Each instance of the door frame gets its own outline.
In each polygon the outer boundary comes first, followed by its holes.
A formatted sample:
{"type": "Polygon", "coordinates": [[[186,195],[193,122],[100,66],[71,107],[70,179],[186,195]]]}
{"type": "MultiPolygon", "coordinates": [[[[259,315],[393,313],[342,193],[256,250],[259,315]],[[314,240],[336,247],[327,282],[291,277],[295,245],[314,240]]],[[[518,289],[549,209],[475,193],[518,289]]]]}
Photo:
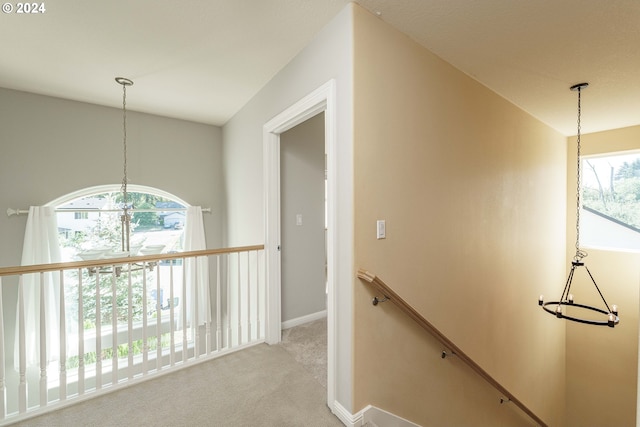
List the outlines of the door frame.
{"type": "Polygon", "coordinates": [[[265,254],[266,260],[266,314],[265,339],[268,344],[275,344],[281,341],[281,257],[280,249],[281,239],[280,206],[280,135],[295,126],[324,111],[325,115],[325,150],[327,158],[327,342],[327,403],[332,408],[336,393],[336,330],[336,294],[335,290],[336,276],[335,259],[337,251],[336,223],[337,219],[336,204],[337,200],[336,183],[337,174],[336,97],[335,80],[332,79],[283,111],[265,124],[263,130],[265,254]]]}

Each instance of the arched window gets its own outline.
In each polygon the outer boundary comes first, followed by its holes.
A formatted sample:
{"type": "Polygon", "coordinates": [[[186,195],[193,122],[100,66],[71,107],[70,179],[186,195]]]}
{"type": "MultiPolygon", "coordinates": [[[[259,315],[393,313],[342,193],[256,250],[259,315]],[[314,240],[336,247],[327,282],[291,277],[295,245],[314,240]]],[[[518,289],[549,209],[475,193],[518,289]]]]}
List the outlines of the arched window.
{"type": "MultiPolygon", "coordinates": [[[[122,251],[127,250],[123,245],[123,230],[120,218],[122,211],[121,207],[122,195],[117,185],[88,188],[69,194],[48,204],[56,209],[60,245],[63,261],[85,260],[103,258],[113,256],[123,256],[122,251]]],[[[128,255],[132,256],[163,252],[178,252],[182,250],[183,232],[188,204],[175,196],[155,188],[130,185],[129,200],[133,205],[128,255]]]]}
{"type": "MultiPolygon", "coordinates": [[[[121,220],[122,210],[122,195],[118,185],[87,188],[57,199],[48,205],[55,208],[58,230],[58,238],[63,262],[176,252],[182,251],[188,204],[177,197],[155,188],[129,185],[128,201],[133,204],[129,240],[129,250],[126,254],[122,245],[124,233],[121,220]]],[[[129,322],[140,323],[145,316],[163,324],[168,322],[168,310],[171,306],[177,314],[183,309],[182,292],[183,266],[180,260],[146,264],[141,269],[132,269],[131,275],[111,272],[109,267],[98,271],[94,269],[67,270],[65,274],[65,293],[66,309],[70,319],[77,319],[82,316],[81,323],[71,322],[67,367],[72,369],[80,364],[75,343],[79,337],[84,336],[85,345],[84,364],[95,363],[97,355],[94,341],[90,337],[98,332],[106,342],[110,342],[117,331],[124,330],[129,322]],[[170,301],[170,283],[173,288],[174,300],[170,301]],[[84,333],[80,335],[78,326],[84,324],[84,333]]],[[[120,357],[125,356],[129,350],[128,345],[118,341],[120,357]]],[[[135,355],[139,350],[137,343],[141,339],[137,339],[132,347],[135,355]]],[[[112,357],[110,353],[101,355],[106,360],[112,357]]]]}

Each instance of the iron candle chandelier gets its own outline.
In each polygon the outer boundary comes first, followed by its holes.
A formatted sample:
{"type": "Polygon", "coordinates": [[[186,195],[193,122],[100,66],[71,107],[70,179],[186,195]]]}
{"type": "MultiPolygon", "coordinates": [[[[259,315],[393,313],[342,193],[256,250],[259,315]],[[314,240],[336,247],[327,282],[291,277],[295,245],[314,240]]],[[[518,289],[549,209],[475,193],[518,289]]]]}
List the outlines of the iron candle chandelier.
{"type": "Polygon", "coordinates": [[[541,294],[538,303],[544,310],[560,319],[565,319],[581,323],[592,325],[614,327],[619,323],[618,310],[616,305],[609,306],[605,299],[596,282],[583,260],[587,256],[586,252],[580,249],[579,244],[580,228],[579,230],[581,201],[580,197],[581,177],[580,173],[581,169],[581,160],[580,156],[581,142],[581,91],[587,87],[589,83],[580,83],[570,87],[571,91],[578,91],[577,145],[577,180],[576,203],[576,241],[575,246],[576,252],[571,263],[571,268],[562,295],[558,301],[549,301],[545,302],[541,294]],[[571,287],[575,272],[579,267],[583,267],[587,272],[590,279],[604,304],[604,308],[597,307],[585,304],[581,304],[574,301],[574,297],[571,291],[571,287]],[[605,320],[598,320],[572,314],[574,311],[580,313],[594,312],[604,316],[605,320]]]}

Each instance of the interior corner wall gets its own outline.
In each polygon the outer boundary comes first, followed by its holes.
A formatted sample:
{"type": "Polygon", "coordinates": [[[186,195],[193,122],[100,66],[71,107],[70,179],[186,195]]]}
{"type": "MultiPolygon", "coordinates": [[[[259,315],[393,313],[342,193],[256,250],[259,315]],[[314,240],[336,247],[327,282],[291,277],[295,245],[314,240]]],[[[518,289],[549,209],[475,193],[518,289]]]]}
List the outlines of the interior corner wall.
{"type": "Polygon", "coordinates": [[[336,232],[338,236],[336,259],[336,317],[337,333],[336,376],[338,380],[335,398],[349,412],[352,408],[352,354],[351,350],[352,330],[353,229],[352,160],[352,78],[353,47],[352,36],[352,12],[354,5],[350,3],[287,65],[223,127],[223,154],[226,206],[225,244],[232,246],[263,243],[265,238],[264,209],[263,126],[274,117],[330,80],[335,80],[336,100],[336,125],[337,151],[336,155],[338,187],[336,221],[336,232]]]}
{"type": "MultiPolygon", "coordinates": [[[[354,19],[354,128],[355,266],[375,273],[480,366],[549,425],[564,426],[565,392],[565,324],[542,312],[537,304],[538,294],[552,294],[565,279],[566,138],[459,71],[362,8],[356,7],[354,19]],[[386,239],[376,240],[376,220],[386,220],[386,239]]],[[[389,303],[371,305],[374,294],[363,281],[354,282],[354,408],[358,410],[370,404],[422,425],[456,426],[463,425],[486,426],[529,425],[534,423],[512,405],[500,405],[500,394],[453,357],[441,358],[442,346],[389,303]]]]}
{"type": "MultiPolygon", "coordinates": [[[[27,209],[31,206],[39,206],[77,190],[98,185],[119,184],[122,180],[122,111],[118,109],[0,88],[0,197],[2,213],[0,217],[0,267],[20,265],[27,215],[9,217],[4,213],[7,208],[27,209]]],[[[217,248],[222,244],[222,211],[223,207],[221,154],[222,150],[222,133],[220,127],[127,111],[128,155],[129,183],[158,188],[173,194],[191,204],[211,208],[213,213],[203,215],[208,248],[217,248]]],[[[5,320],[7,327],[6,342],[13,343],[13,328],[18,287],[5,277],[2,288],[5,320]]],[[[114,96],[119,96],[118,87],[114,83],[114,96]]],[[[135,87],[129,93],[130,98],[135,98],[135,87]]],[[[6,350],[8,355],[13,355],[13,351],[6,350]]]]}
{"type": "MultiPolygon", "coordinates": [[[[602,425],[628,427],[637,425],[638,354],[640,265],[640,253],[636,251],[619,251],[582,247],[588,254],[584,261],[610,306],[615,303],[620,309],[620,322],[614,329],[567,323],[566,351],[567,363],[567,427],[576,427],[591,425],[602,425]]],[[[581,135],[581,156],[640,150],[640,125],[614,130],[581,135]]],[[[567,199],[567,242],[575,242],[576,137],[568,138],[567,199]]],[[[589,298],[585,303],[601,306],[601,302],[585,272],[576,271],[572,288],[576,298],[589,298]]],[[[567,267],[575,254],[574,245],[568,245],[567,267]]]]}

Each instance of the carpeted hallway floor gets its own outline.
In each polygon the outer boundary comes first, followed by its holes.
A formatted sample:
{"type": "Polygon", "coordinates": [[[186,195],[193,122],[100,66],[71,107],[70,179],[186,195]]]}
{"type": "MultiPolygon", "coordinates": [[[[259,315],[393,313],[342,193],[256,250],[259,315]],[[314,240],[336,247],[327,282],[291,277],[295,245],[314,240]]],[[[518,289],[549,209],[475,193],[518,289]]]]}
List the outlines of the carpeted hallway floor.
{"type": "Polygon", "coordinates": [[[344,425],[329,410],[326,403],[326,320],[321,320],[284,331],[282,344],[271,346],[262,344],[111,393],[47,414],[14,425],[19,426],[137,426],[141,425],[166,426],[218,426],[225,427],[266,426],[290,427],[308,426],[327,427],[344,425]]]}
{"type": "Polygon", "coordinates": [[[326,390],[327,384],[327,323],[326,318],[324,318],[288,329],[282,331],[282,340],[280,345],[292,355],[296,361],[302,365],[326,390]]]}

